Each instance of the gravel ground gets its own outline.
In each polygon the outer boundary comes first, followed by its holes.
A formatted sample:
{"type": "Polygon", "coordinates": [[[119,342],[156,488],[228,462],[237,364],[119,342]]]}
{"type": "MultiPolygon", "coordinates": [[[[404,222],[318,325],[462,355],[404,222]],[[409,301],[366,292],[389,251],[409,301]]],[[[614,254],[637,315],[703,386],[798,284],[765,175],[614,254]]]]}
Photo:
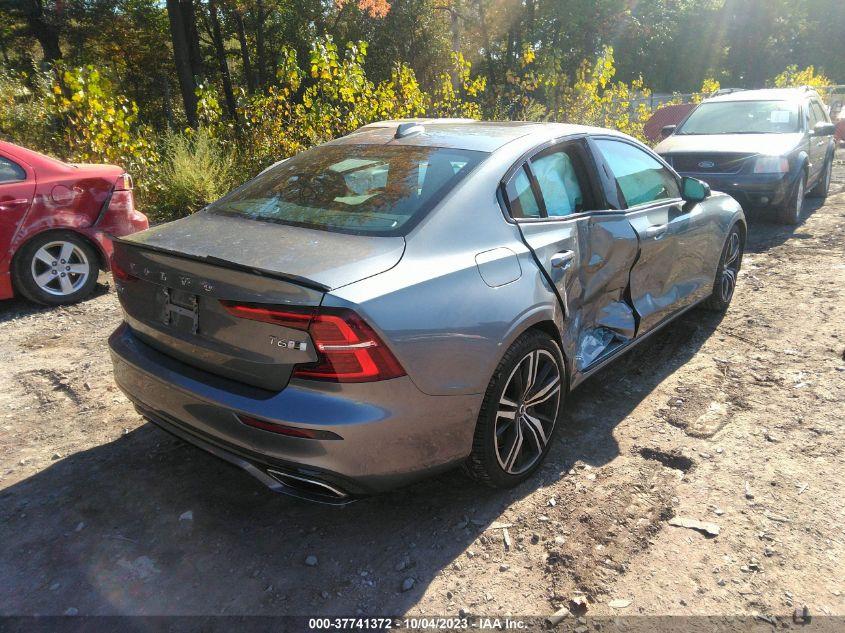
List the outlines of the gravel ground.
{"type": "Polygon", "coordinates": [[[845,439],[845,161],[838,162],[833,192],[824,206],[813,204],[805,222],[794,230],[752,219],[747,254],[733,306],[722,319],[695,309],[571,395],[564,427],[542,472],[516,490],[503,493],[478,488],[456,472],[337,510],[273,495],[248,476],[144,423],[113,384],[105,340],[121,319],[117,301],[104,275],[98,296],[72,308],[44,309],[11,300],[0,307],[0,614],[425,614],[546,615],[564,606],[586,608],[588,615],[759,614],[790,620],[794,609],[806,605],[811,613],[845,615],[845,439]],[[719,536],[673,525],[680,518],[716,524],[719,536]]]}

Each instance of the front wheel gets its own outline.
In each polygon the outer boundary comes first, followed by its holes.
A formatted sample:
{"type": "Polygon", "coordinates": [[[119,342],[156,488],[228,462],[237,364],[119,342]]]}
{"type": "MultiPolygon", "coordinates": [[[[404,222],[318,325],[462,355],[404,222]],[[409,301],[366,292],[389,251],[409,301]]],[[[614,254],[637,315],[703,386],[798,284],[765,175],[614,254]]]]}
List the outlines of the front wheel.
{"type": "Polygon", "coordinates": [[[40,304],[56,305],[74,303],[89,295],[95,287],[99,270],[97,253],[84,239],[70,231],[56,231],[37,236],[24,246],[15,258],[14,277],[16,287],[24,296],[40,304]]]}
{"type": "Polygon", "coordinates": [[[540,465],[548,453],[562,408],[564,398],[565,370],[560,348],[550,336],[540,331],[532,330],[520,337],[508,350],[500,362],[490,382],[478,417],[472,451],[465,464],[465,470],[474,479],[495,488],[510,488],[527,479],[540,465]]]}
{"type": "Polygon", "coordinates": [[[806,189],[806,175],[799,177],[797,182],[794,186],[791,195],[782,204],[778,210],[778,219],[781,224],[790,225],[796,225],[800,223],[803,213],[806,189]]]}
{"type": "Polygon", "coordinates": [[[742,233],[739,225],[733,225],[723,248],[711,296],[704,303],[704,307],[713,311],[724,312],[730,304],[736,287],[737,278],[741,265],[744,248],[742,233]]]}
{"type": "Polygon", "coordinates": [[[829,158],[826,162],[821,178],[814,188],[809,193],[810,197],[817,198],[825,200],[829,192],[831,183],[833,162],[832,158],[829,158]]]}

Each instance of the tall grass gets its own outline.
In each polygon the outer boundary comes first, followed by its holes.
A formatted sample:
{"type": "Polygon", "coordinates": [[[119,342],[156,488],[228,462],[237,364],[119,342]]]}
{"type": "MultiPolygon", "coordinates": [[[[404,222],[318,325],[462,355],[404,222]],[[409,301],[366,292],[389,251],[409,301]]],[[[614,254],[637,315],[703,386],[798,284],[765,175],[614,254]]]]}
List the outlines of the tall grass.
{"type": "Polygon", "coordinates": [[[202,127],[193,132],[168,134],[164,139],[162,152],[163,160],[157,185],[160,189],[155,209],[149,209],[153,221],[161,221],[183,217],[197,211],[226,194],[236,184],[237,176],[236,161],[231,151],[202,127]]]}

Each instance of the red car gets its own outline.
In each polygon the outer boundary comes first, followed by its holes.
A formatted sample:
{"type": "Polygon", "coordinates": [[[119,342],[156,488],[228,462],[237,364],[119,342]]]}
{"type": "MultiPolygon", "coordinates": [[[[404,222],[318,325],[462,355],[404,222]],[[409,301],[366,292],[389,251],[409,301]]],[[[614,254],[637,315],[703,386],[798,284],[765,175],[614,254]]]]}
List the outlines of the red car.
{"type": "Polygon", "coordinates": [[[135,209],[131,178],[119,167],[111,165],[69,164],[0,140],[0,300],[20,295],[42,304],[65,304],[81,300],[93,290],[100,269],[109,270],[112,251],[111,236],[123,236],[149,227],[147,217],[135,209]]]}

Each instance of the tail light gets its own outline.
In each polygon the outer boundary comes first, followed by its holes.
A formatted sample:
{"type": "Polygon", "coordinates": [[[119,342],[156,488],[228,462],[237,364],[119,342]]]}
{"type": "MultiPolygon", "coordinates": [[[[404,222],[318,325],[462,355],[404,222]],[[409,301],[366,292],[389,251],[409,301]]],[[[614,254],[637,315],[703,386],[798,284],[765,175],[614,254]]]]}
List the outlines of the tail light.
{"type": "Polygon", "coordinates": [[[115,279],[125,283],[136,281],[139,279],[137,276],[133,275],[120,266],[115,258],[112,258],[111,263],[111,270],[112,274],[115,279]]]}
{"type": "Polygon", "coordinates": [[[122,173],[115,182],[114,191],[132,191],[134,187],[134,183],[132,177],[127,173],[122,173]]]}
{"type": "Polygon", "coordinates": [[[352,310],[343,308],[313,308],[307,309],[221,301],[225,309],[234,316],[309,332],[319,357],[316,362],[296,366],[292,375],[303,378],[335,382],[370,382],[390,379],[405,375],[404,369],[373,329],[352,310]]]}

